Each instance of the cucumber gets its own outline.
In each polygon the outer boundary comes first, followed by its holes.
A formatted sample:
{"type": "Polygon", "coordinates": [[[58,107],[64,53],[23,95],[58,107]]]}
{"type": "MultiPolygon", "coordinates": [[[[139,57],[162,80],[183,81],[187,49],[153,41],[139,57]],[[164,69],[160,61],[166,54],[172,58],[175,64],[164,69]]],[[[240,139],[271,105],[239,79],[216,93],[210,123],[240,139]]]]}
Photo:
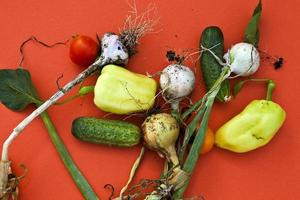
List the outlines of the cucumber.
{"type": "MultiPolygon", "coordinates": [[[[223,66],[219,64],[212,54],[208,51],[204,51],[201,56],[200,59],[201,68],[205,84],[207,91],[213,86],[215,82],[218,78],[221,72],[223,66]]],[[[222,60],[223,59],[224,51],[224,43],[223,34],[220,28],[219,28],[215,26],[210,26],[205,29],[202,33],[200,41],[200,47],[201,49],[201,45],[207,48],[215,47],[211,49],[212,52],[222,60]],[[216,46],[214,46],[218,44],[220,45],[216,46]]],[[[230,96],[230,89],[229,80],[225,80],[222,84],[219,92],[217,95],[217,99],[222,102],[227,102],[230,96]]]]}
{"type": "Polygon", "coordinates": [[[139,127],[135,125],[128,122],[116,120],[99,119],[90,117],[79,117],[74,120],[72,124],[72,132],[73,136],[80,140],[100,144],[105,144],[114,146],[125,147],[130,147],[136,145],[140,142],[141,136],[141,131],[139,127]]]}

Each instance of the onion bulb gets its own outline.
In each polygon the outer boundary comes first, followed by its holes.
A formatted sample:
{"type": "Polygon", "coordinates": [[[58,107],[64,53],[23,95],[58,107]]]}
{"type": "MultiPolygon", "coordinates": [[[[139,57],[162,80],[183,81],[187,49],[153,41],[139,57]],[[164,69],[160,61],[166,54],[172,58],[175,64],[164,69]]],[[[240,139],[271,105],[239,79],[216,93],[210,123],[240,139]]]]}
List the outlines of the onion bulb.
{"type": "Polygon", "coordinates": [[[228,51],[224,56],[224,58],[226,62],[230,67],[231,71],[232,72],[240,76],[248,76],[253,74],[258,70],[260,63],[260,56],[258,51],[255,47],[254,45],[247,43],[241,42],[243,43],[238,43],[236,44],[230,49],[228,51]]]}
{"type": "Polygon", "coordinates": [[[176,119],[169,114],[165,113],[155,114],[147,117],[145,121],[142,125],[142,129],[144,134],[144,139],[146,146],[158,152],[160,156],[163,156],[175,166],[179,163],[175,148],[175,144],[179,134],[179,126],[176,119]]]}

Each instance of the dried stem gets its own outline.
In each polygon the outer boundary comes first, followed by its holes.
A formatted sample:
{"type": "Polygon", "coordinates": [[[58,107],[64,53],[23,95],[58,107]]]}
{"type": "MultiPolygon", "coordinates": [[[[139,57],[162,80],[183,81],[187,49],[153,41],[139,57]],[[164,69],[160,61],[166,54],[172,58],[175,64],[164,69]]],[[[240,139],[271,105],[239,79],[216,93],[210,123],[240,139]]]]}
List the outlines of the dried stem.
{"type": "Polygon", "coordinates": [[[1,161],[0,164],[0,199],[6,200],[7,199],[8,199],[7,191],[8,179],[8,175],[9,175],[11,170],[10,166],[10,162],[8,161],[4,162],[6,161],[1,161]]]}
{"type": "Polygon", "coordinates": [[[109,196],[109,200],[112,200],[112,198],[114,195],[115,191],[114,186],[110,184],[107,184],[103,187],[106,189],[110,189],[111,191],[111,195],[109,196]]]}
{"type": "Polygon", "coordinates": [[[220,65],[224,67],[229,65],[229,63],[224,63],[211,49],[219,45],[219,44],[215,45],[213,47],[209,48],[207,48],[202,45],[201,46],[201,47],[203,51],[207,51],[213,55],[213,56],[220,65]]]}
{"type": "Polygon", "coordinates": [[[131,171],[130,174],[129,178],[126,184],[121,190],[119,198],[122,199],[123,199],[124,194],[128,188],[128,187],[132,181],[134,176],[135,175],[138,168],[139,167],[145,152],[145,147],[142,147],[141,151],[133,166],[131,171]]]}
{"type": "Polygon", "coordinates": [[[31,41],[41,44],[41,45],[46,47],[51,48],[58,45],[65,45],[70,41],[68,40],[64,41],[66,42],[57,42],[52,44],[48,44],[39,40],[39,39],[36,38],[38,37],[32,36],[30,37],[22,43],[20,47],[21,59],[19,65],[20,66],[22,66],[25,58],[24,52],[23,48],[24,49],[25,44],[31,41]]]}

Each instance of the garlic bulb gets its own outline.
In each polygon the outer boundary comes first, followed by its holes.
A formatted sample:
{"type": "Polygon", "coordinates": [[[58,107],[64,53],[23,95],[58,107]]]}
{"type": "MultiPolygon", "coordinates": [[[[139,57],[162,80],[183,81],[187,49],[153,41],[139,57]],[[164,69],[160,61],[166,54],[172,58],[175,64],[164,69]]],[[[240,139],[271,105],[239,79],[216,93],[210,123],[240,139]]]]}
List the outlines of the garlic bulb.
{"type": "MultiPolygon", "coordinates": [[[[103,59],[98,59],[99,62],[105,60],[106,64],[112,64],[123,65],[127,64],[129,56],[127,48],[124,45],[121,41],[119,36],[113,33],[105,33],[101,39],[101,57],[103,57],[103,59]]],[[[97,65],[97,60],[96,63],[97,65]]]]}
{"type": "Polygon", "coordinates": [[[165,99],[175,102],[178,102],[187,96],[193,91],[195,82],[195,76],[192,70],[189,68],[185,66],[177,64],[171,64],[164,69],[160,77],[160,86],[163,91],[163,95],[165,99]]]}

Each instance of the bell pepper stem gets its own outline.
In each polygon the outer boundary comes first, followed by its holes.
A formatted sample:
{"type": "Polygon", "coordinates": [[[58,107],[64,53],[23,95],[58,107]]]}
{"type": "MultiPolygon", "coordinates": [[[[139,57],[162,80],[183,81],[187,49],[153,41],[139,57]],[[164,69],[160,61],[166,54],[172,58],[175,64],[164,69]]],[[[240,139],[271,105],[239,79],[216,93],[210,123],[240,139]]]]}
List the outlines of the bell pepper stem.
{"type": "Polygon", "coordinates": [[[271,101],[272,101],[272,96],[274,88],[275,90],[276,85],[274,81],[272,80],[268,80],[267,85],[267,93],[266,100],[271,101]]]}

